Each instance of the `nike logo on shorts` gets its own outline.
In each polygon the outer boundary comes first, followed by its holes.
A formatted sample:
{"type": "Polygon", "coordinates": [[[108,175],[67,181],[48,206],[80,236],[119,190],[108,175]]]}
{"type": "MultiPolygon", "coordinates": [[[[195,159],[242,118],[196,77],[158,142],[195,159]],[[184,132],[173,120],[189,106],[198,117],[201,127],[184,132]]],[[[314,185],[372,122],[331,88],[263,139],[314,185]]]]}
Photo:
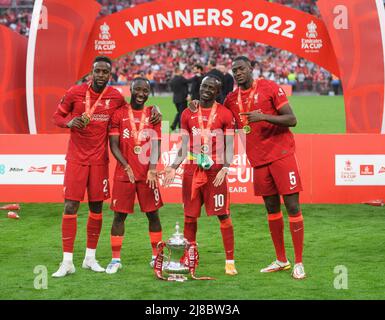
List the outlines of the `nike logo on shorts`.
{"type": "Polygon", "coordinates": [[[292,190],[296,188],[297,186],[298,185],[290,187],[290,190],[292,190]]]}

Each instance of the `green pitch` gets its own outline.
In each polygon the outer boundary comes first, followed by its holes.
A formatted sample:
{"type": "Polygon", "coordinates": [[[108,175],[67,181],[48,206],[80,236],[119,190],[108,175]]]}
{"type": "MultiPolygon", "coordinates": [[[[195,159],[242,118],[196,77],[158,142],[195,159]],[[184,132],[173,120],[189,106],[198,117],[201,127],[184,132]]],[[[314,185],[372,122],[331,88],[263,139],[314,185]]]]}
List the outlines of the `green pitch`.
{"type": "MultiPolygon", "coordinates": [[[[344,103],[343,96],[292,96],[288,98],[297,118],[297,126],[291,129],[293,133],[337,134],[346,132],[344,103]]],[[[149,104],[155,104],[159,106],[163,115],[163,120],[167,121],[171,124],[175,116],[176,110],[171,97],[151,97],[149,100],[149,104]]],[[[169,125],[163,122],[163,132],[169,132],[169,125]]]]}
{"type": "MultiPolygon", "coordinates": [[[[243,299],[248,300],[273,299],[385,299],[385,275],[382,271],[383,261],[382,249],[385,242],[385,208],[360,205],[302,205],[305,222],[305,238],[304,263],[308,278],[301,281],[291,279],[290,271],[262,275],[259,271],[274,259],[273,248],[263,207],[259,205],[231,205],[235,232],[235,252],[236,264],[239,274],[233,278],[224,274],[224,253],[217,219],[203,216],[199,221],[197,238],[200,250],[200,263],[196,274],[216,277],[214,281],[190,281],[183,283],[170,283],[156,280],[149,266],[151,251],[149,241],[147,219],[141,212],[128,217],[126,223],[126,236],[122,251],[123,269],[115,275],[99,274],[81,268],[85,248],[87,207],[83,203],[79,212],[77,237],[75,245],[74,261],[77,269],[75,274],[59,279],[51,278],[51,274],[56,271],[61,260],[61,222],[62,204],[21,204],[20,220],[7,219],[4,211],[0,211],[0,258],[1,264],[0,281],[1,285],[0,299],[128,299],[132,300],[151,299],[216,299],[243,299]],[[34,289],[34,281],[40,285],[34,270],[48,269],[47,289],[34,289]],[[340,274],[341,270],[346,270],[346,274],[340,274]]],[[[113,217],[106,203],[103,227],[98,249],[97,257],[102,266],[107,266],[111,256],[109,233],[113,217]]],[[[173,233],[176,220],[183,224],[182,205],[166,205],[160,212],[165,240],[173,233]]],[[[285,236],[288,258],[293,262],[293,251],[287,218],[285,213],[285,236]]]]}

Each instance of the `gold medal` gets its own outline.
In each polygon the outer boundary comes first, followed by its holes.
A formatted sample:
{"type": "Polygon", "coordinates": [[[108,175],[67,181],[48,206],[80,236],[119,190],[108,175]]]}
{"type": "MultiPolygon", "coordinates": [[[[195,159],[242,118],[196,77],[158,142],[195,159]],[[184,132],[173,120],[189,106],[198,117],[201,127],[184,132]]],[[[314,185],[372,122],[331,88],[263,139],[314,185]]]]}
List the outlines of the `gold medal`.
{"type": "MultiPolygon", "coordinates": [[[[239,87],[238,91],[238,95],[237,100],[240,113],[249,112],[251,111],[251,107],[253,100],[254,102],[254,98],[257,88],[258,80],[254,80],[252,87],[249,94],[248,100],[244,101],[246,102],[246,106],[244,106],[241,95],[241,90],[239,87]]],[[[244,124],[242,129],[245,134],[250,134],[252,130],[247,117],[246,115],[242,115],[240,121],[244,124]]]]}
{"type": "Polygon", "coordinates": [[[137,146],[134,147],[134,153],[138,155],[142,152],[142,147],[137,145],[137,146]]]}
{"type": "Polygon", "coordinates": [[[243,131],[246,135],[247,134],[251,133],[251,127],[249,125],[245,125],[244,127],[243,125],[243,131]]]}
{"type": "Polygon", "coordinates": [[[90,119],[89,115],[85,112],[84,112],[81,117],[82,117],[82,120],[85,126],[87,126],[89,124],[90,120],[90,119]]]}
{"type": "Polygon", "coordinates": [[[205,154],[209,152],[209,145],[207,144],[203,144],[201,147],[201,152],[205,154]]]}

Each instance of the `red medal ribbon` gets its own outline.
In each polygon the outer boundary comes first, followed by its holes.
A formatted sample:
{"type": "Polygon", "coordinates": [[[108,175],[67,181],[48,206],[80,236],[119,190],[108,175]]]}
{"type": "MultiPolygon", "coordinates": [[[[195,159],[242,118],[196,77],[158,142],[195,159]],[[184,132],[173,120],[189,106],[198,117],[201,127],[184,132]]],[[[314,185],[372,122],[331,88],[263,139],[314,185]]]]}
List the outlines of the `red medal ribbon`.
{"type": "Polygon", "coordinates": [[[87,89],[86,94],[85,109],[85,113],[90,120],[92,116],[95,111],[98,104],[104,95],[107,89],[107,85],[104,89],[95,102],[91,107],[91,103],[90,94],[91,83],[90,83],[87,89]]]}
{"type": "Polygon", "coordinates": [[[132,108],[130,104],[127,105],[128,109],[128,114],[130,122],[131,127],[132,135],[134,139],[135,146],[140,146],[139,135],[139,133],[143,130],[145,123],[145,119],[146,113],[145,111],[147,107],[144,107],[142,110],[141,118],[139,126],[139,129],[137,129],[135,122],[134,116],[132,108]]]}
{"type": "Polygon", "coordinates": [[[204,126],[203,122],[203,118],[201,108],[201,106],[198,106],[198,121],[200,129],[203,142],[204,145],[208,143],[209,138],[208,136],[210,132],[211,127],[214,119],[214,114],[215,116],[217,108],[217,104],[218,103],[214,102],[213,106],[212,106],[208,121],[206,128],[204,126]]]}
{"type": "MultiPolygon", "coordinates": [[[[245,112],[249,112],[251,108],[251,106],[253,99],[252,99],[257,89],[257,81],[256,79],[253,83],[249,96],[247,106],[247,107],[245,110],[241,97],[241,90],[239,87],[238,92],[238,96],[237,100],[240,112],[241,113],[245,112]]],[[[248,121],[247,116],[243,115],[244,116],[241,116],[242,123],[245,125],[248,125],[248,121]]]]}

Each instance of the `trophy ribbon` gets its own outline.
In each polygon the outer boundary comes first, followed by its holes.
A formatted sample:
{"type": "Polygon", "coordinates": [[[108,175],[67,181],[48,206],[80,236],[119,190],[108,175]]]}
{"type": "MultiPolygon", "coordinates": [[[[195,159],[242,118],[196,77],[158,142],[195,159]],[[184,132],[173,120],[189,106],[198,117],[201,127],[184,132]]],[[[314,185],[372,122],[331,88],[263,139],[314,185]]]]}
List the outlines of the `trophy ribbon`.
{"type": "MultiPolygon", "coordinates": [[[[245,109],[241,96],[241,90],[239,87],[238,91],[238,95],[237,100],[240,112],[241,113],[250,111],[252,102],[257,89],[257,81],[256,79],[253,83],[248,99],[247,103],[247,107],[245,109]]],[[[247,116],[243,115],[242,117],[241,115],[241,120],[244,126],[243,129],[244,133],[248,134],[251,132],[251,128],[248,121],[247,116]]]]}
{"type": "Polygon", "coordinates": [[[213,123],[217,108],[217,104],[215,101],[212,107],[211,106],[211,111],[208,120],[206,128],[204,126],[203,121],[202,110],[201,106],[198,106],[198,121],[201,133],[202,138],[202,142],[201,153],[205,153],[205,154],[209,152],[209,144],[208,146],[209,139],[208,135],[210,131],[211,127],[213,123]]]}
{"type": "Polygon", "coordinates": [[[128,104],[128,115],[130,122],[131,129],[134,142],[135,145],[133,149],[135,154],[140,154],[142,150],[139,139],[139,134],[143,129],[145,124],[146,110],[147,107],[144,107],[142,110],[141,118],[139,126],[139,128],[137,129],[132,108],[130,104],[128,104]]]}
{"type": "Polygon", "coordinates": [[[190,273],[192,279],[197,280],[215,280],[215,278],[206,276],[198,277],[195,275],[196,267],[198,266],[199,262],[199,255],[196,244],[191,244],[193,245],[190,245],[187,251],[187,257],[188,257],[187,261],[190,273]]]}
{"type": "Polygon", "coordinates": [[[154,272],[156,276],[158,279],[167,281],[168,279],[162,275],[162,268],[164,256],[163,252],[166,245],[167,244],[163,241],[162,241],[158,243],[157,247],[158,251],[155,259],[154,266],[154,272]]]}
{"type": "Polygon", "coordinates": [[[107,86],[106,86],[93,105],[91,107],[91,101],[90,94],[91,82],[88,86],[86,93],[85,102],[85,111],[82,115],[83,122],[84,122],[87,126],[90,121],[93,114],[94,113],[99,102],[101,100],[105,93],[107,89],[107,86]]]}

